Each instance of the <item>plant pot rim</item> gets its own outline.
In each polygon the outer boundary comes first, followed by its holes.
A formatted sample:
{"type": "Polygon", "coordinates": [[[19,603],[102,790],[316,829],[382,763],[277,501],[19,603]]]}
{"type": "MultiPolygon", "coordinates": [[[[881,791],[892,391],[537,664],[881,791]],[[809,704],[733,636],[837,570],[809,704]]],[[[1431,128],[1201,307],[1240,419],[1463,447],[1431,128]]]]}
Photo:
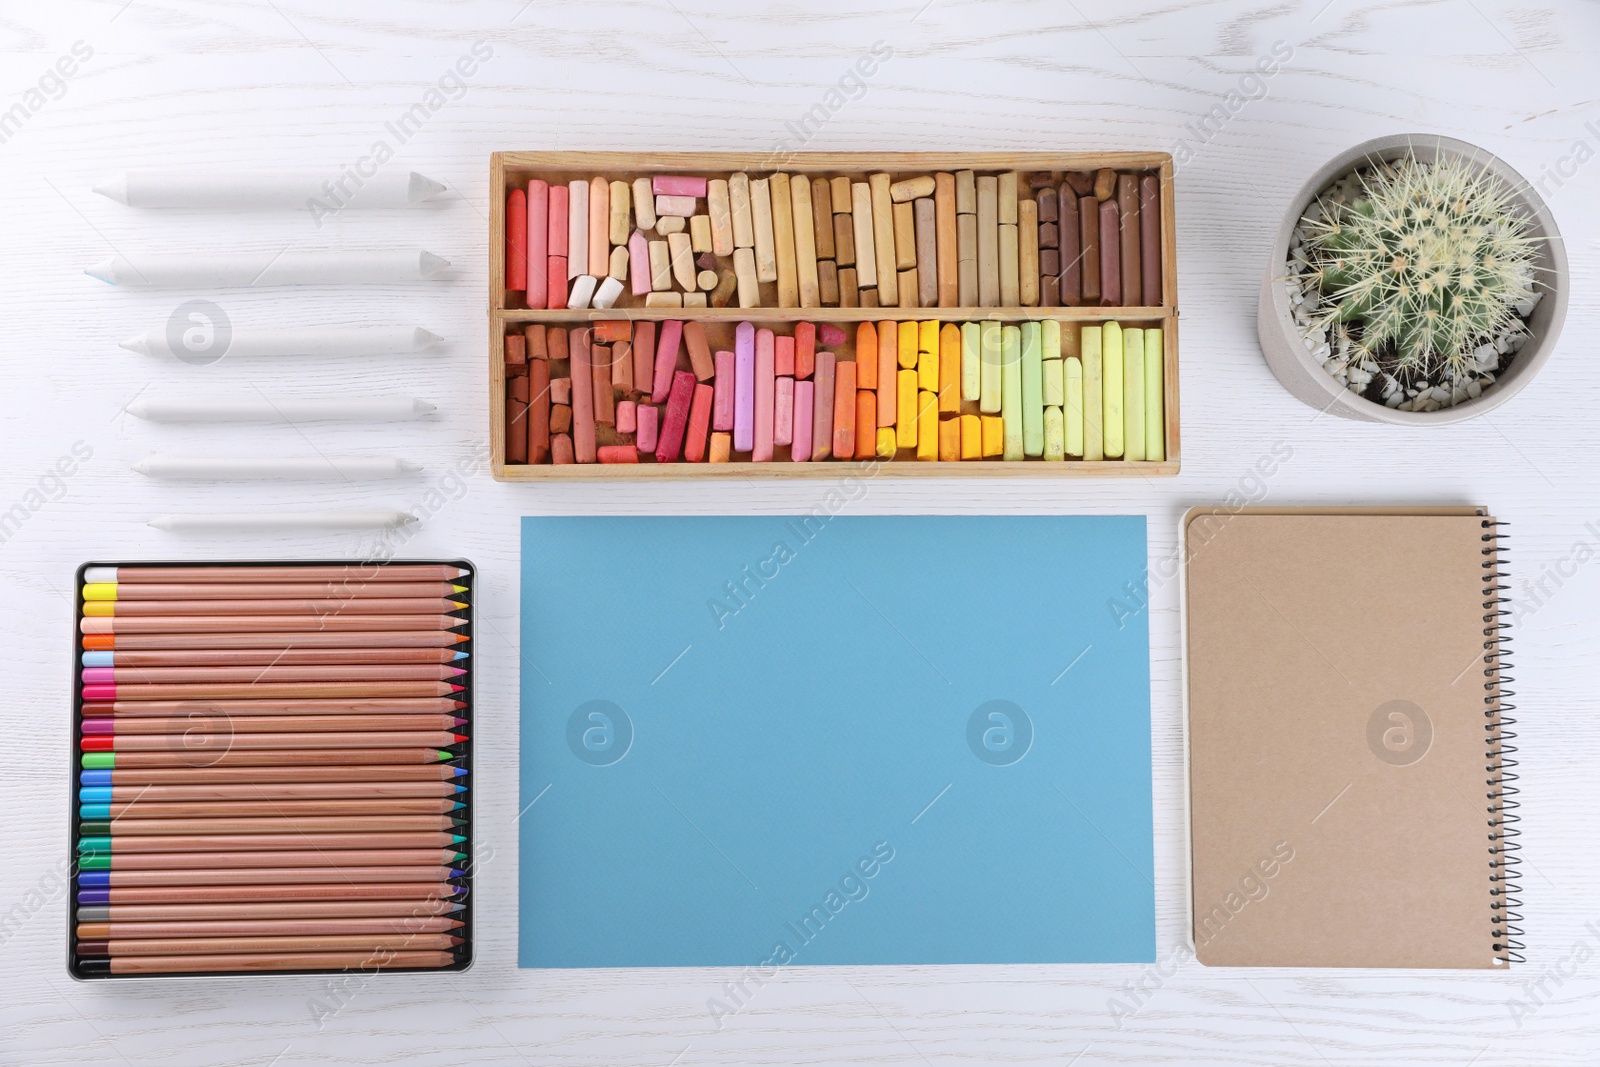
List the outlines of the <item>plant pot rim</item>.
{"type": "Polygon", "coordinates": [[[1445,135],[1415,133],[1388,135],[1364,141],[1333,156],[1300,188],[1280,222],[1262,288],[1258,328],[1264,353],[1268,347],[1269,317],[1308,380],[1310,392],[1320,396],[1320,404],[1306,395],[1306,390],[1293,388],[1278,366],[1272,368],[1288,388],[1313,407],[1354,419],[1406,425],[1440,425],[1477,417],[1508,401],[1530,381],[1554,350],[1568,305],[1568,263],[1561,235],[1549,208],[1527,180],[1510,165],[1482,147],[1445,135]],[[1442,155],[1464,158],[1509,186],[1543,242],[1539,275],[1543,294],[1530,321],[1530,336],[1507,367],[1480,396],[1455,405],[1422,412],[1401,411],[1359,396],[1329,374],[1304,346],[1302,332],[1296,324],[1284,284],[1289,243],[1296,225],[1312,201],[1328,186],[1361,167],[1366,160],[1391,160],[1410,153],[1426,161],[1442,155]]]}

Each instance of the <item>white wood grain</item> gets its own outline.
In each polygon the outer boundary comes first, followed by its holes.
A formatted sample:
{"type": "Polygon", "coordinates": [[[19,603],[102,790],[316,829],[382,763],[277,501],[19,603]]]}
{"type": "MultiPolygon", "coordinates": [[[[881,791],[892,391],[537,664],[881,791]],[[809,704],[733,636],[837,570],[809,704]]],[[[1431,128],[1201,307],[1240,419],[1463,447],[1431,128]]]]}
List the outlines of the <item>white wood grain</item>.
{"type": "Polygon", "coordinates": [[[889,4],[538,0],[345,0],[60,0],[0,9],[0,104],[8,107],[79,39],[95,55],[0,148],[0,203],[5,206],[0,328],[0,512],[19,500],[81,439],[94,456],[0,548],[15,681],[1,696],[5,866],[0,913],[50,897],[0,948],[0,1062],[20,1064],[754,1064],[1040,1062],[1091,1064],[1586,1064],[1600,1048],[1600,928],[1595,841],[1600,562],[1565,563],[1600,550],[1600,388],[1594,368],[1600,163],[1558,172],[1579,141],[1600,152],[1600,109],[1593,86],[1600,6],[1578,0],[1170,0],[893,0],[889,4]],[[1511,523],[1519,594],[1545,601],[1518,626],[1528,963],[1511,974],[1208,971],[1184,957],[1176,586],[1154,589],[1151,618],[1159,971],[1140,967],[792,968],[718,1031],[705,1006],[730,975],[714,970],[546,972],[516,970],[517,516],[528,513],[786,513],[810,506],[820,484],[500,485],[483,473],[487,158],[492,149],[767,149],[776,145],[865,49],[881,39],[895,56],[804,145],[815,150],[1194,148],[1178,173],[1184,474],[1160,482],[876,482],[856,512],[1129,512],[1149,515],[1152,555],[1171,554],[1180,511],[1236,490],[1276,502],[1484,502],[1511,523]],[[474,558],[482,570],[477,829],[496,852],[480,873],[478,965],[462,976],[374,979],[319,1024],[311,998],[336,1001],[326,981],[276,979],[86,986],[64,975],[64,896],[47,879],[66,849],[70,575],[83,559],[352,554],[372,544],[352,537],[175,539],[141,525],[163,511],[295,506],[429,508],[406,553],[474,558]],[[1572,258],[1574,300],[1558,354],[1525,393],[1487,418],[1422,432],[1320,419],[1275,384],[1254,346],[1254,296],[1270,233],[1304,175],[1337,149],[1399,130],[1436,131],[1482,144],[1545,185],[1572,258]],[[389,360],[237,362],[202,369],[130,355],[114,343],[162,323],[186,294],[116,292],[78,273],[113,251],[276,248],[420,244],[458,265],[445,284],[346,292],[207,293],[241,322],[415,321],[449,338],[439,352],[389,360]],[[105,171],[144,164],[340,166],[355,160],[478,40],[495,55],[397,154],[396,162],[449,182],[465,199],[422,211],[343,214],[318,231],[304,219],[131,211],[88,192],[105,171]],[[405,426],[307,429],[160,427],[117,415],[133,396],[259,390],[271,394],[410,392],[438,402],[438,418],[405,426]],[[427,463],[425,478],[350,488],[162,486],[127,470],[148,449],[251,452],[279,448],[395,452],[427,463]],[[1285,67],[1205,141],[1189,130],[1280,40],[1294,50],[1285,67]],[[1294,453],[1272,477],[1256,481],[1252,466],[1279,441],[1294,453]],[[1131,981],[1150,991],[1120,1026],[1110,1004],[1131,981]]]}

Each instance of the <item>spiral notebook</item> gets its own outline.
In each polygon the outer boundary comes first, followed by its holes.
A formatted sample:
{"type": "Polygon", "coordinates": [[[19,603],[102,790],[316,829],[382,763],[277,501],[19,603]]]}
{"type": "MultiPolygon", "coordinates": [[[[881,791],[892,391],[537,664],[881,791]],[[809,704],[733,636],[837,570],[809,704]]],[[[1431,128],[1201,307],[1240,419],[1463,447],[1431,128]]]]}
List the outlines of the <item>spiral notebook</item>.
{"type": "Polygon", "coordinates": [[[1191,931],[1198,960],[1212,966],[1495,968],[1521,961],[1516,895],[1515,765],[1502,674],[1507,652],[1500,524],[1479,508],[1205,509],[1190,510],[1184,521],[1185,566],[1186,726],[1189,761],[1191,931]]]}

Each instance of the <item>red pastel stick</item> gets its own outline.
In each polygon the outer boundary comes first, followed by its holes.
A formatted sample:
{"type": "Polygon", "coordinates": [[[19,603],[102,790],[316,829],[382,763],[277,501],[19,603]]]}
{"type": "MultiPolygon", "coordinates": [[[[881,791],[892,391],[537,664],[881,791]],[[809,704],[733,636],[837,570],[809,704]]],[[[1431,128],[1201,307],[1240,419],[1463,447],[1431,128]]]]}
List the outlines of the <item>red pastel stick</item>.
{"type": "Polygon", "coordinates": [[[718,351],[715,356],[714,399],[711,429],[724,433],[734,428],[735,408],[735,354],[730,351],[718,351]]]}
{"type": "Polygon", "coordinates": [[[775,373],[778,377],[795,377],[795,353],[796,349],[795,340],[792,336],[777,336],[775,340],[775,357],[774,361],[775,373]]]}
{"type": "MultiPolygon", "coordinates": [[[[637,393],[646,393],[653,391],[653,371],[655,354],[656,324],[651,321],[636,322],[633,341],[633,391],[637,393]]],[[[652,450],[641,443],[640,448],[645,451],[652,450]]]]}
{"type": "MultiPolygon", "coordinates": [[[[547,240],[549,257],[560,257],[564,260],[568,257],[569,221],[569,188],[564,184],[557,184],[548,188],[547,240]]],[[[565,263],[563,261],[563,270],[560,278],[561,286],[566,286],[565,263]]]]}
{"type": "Polygon", "coordinates": [[[565,309],[567,300],[566,280],[567,260],[565,256],[548,256],[547,261],[547,286],[545,306],[551,309],[565,309]]]}
{"type": "Polygon", "coordinates": [[[508,196],[504,224],[506,245],[504,266],[505,274],[505,287],[507,291],[522,292],[527,288],[528,281],[526,244],[528,223],[528,206],[525,192],[521,189],[512,189],[508,196]]]}
{"type": "Polygon", "coordinates": [[[527,305],[533,309],[545,308],[548,295],[547,265],[548,256],[549,188],[545,181],[534,179],[529,181],[526,196],[527,229],[526,242],[526,267],[527,305]]]}
{"type": "Polygon", "coordinates": [[[578,463],[593,463],[597,460],[594,397],[589,332],[588,328],[579,328],[571,331],[568,338],[572,382],[572,433],[575,458],[578,463]]]}
{"type": "Polygon", "coordinates": [[[694,388],[689,417],[687,433],[683,451],[684,459],[689,462],[701,462],[705,460],[714,396],[714,387],[707,384],[697,384],[694,388]]]}
{"type": "Polygon", "coordinates": [[[679,459],[687,426],[689,412],[696,383],[693,372],[681,371],[673,374],[672,385],[668,396],[666,412],[659,433],[655,454],[658,462],[674,462],[679,459]]]}
{"type": "Polygon", "coordinates": [[[599,462],[603,464],[635,464],[639,462],[637,449],[631,444],[613,444],[599,447],[597,451],[599,462]]]}
{"type": "Polygon", "coordinates": [[[856,407],[856,365],[854,361],[845,360],[836,363],[834,370],[833,452],[836,458],[851,459],[855,453],[856,407]]]}
{"type": "Polygon", "coordinates": [[[684,325],[681,320],[668,320],[662,324],[659,342],[656,349],[652,378],[652,402],[658,404],[667,401],[674,384],[674,378],[684,325]]]}
{"type": "Polygon", "coordinates": [[[798,379],[811,378],[814,372],[815,361],[816,325],[809,322],[801,322],[796,324],[794,332],[795,351],[794,356],[794,376],[798,379]]]}

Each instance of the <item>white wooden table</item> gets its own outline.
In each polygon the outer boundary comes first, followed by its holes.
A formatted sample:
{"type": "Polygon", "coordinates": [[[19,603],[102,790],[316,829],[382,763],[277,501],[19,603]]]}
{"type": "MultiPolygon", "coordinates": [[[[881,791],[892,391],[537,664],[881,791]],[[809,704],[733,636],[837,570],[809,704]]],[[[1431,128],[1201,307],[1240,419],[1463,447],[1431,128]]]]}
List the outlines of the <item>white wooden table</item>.
{"type": "Polygon", "coordinates": [[[1600,380],[1595,361],[1600,112],[1595,76],[1600,4],[1501,0],[1236,0],[750,4],[715,0],[494,0],[310,3],[305,0],[13,0],[0,15],[0,105],[25,104],[0,143],[0,414],[4,428],[0,512],[23,506],[0,546],[12,680],[0,700],[4,778],[0,1061],[9,1064],[725,1064],[1002,1062],[1220,1064],[1578,1064],[1600,1059],[1600,909],[1596,838],[1600,563],[1600,380]],[[783,513],[810,507],[821,486],[760,483],[506,486],[485,473],[485,243],[488,152],[513,148],[771,148],[798,149],[1168,149],[1178,154],[1183,474],[1167,481],[874,481],[855,512],[1146,513],[1153,556],[1173,553],[1180,511],[1236,493],[1254,500],[1484,503],[1511,523],[1517,584],[1528,964],[1509,973],[1207,971],[1185,954],[1177,599],[1171,583],[1153,589],[1152,640],[1158,967],[789,968],[718,1031],[706,1007],[730,975],[714,970],[553,972],[516,970],[517,516],[534,513],[783,513]],[[428,515],[404,554],[471,557],[481,566],[477,794],[480,838],[494,850],[479,874],[478,964],[466,974],[339,983],[294,978],[81,986],[63,969],[71,572],[84,559],[357,555],[373,541],[342,536],[179,539],[142,525],[164,511],[284,507],[412,507],[428,515]],[[1269,235],[1302,177],[1338,149],[1380,133],[1436,130],[1482,144],[1540,182],[1566,236],[1575,296],[1558,352],[1531,388],[1487,419],[1410,432],[1317,417],[1276,385],[1255,348],[1255,293],[1269,235]],[[401,289],[211,294],[237,322],[419,321],[450,339],[442,354],[373,361],[183,364],[124,353],[116,341],[162,324],[187,294],[118,292],[80,274],[114,250],[273,248],[417,243],[458,265],[449,283],[401,289]],[[118,413],[134,397],[249,392],[414,392],[441,405],[436,422],[312,431],[288,449],[397,452],[428,464],[418,481],[345,488],[198,489],[156,484],[128,470],[147,451],[285,449],[282,429],[157,427],[118,413]],[[447,181],[464,199],[422,212],[343,213],[316,231],[305,218],[147,215],[91,194],[90,185],[119,166],[170,164],[345,166],[384,140],[404,165],[447,181]],[[493,53],[403,144],[390,128],[478,41],[493,53]],[[863,52],[883,41],[894,55],[821,124],[793,132],[863,52]],[[59,85],[46,76],[79,40],[93,54],[59,85]],[[1243,77],[1278,47],[1290,56],[1260,84],[1243,77]],[[93,452],[66,477],[51,474],[74,449],[93,452]],[[1255,466],[1276,447],[1291,453],[1269,476],[1255,466]]]}

